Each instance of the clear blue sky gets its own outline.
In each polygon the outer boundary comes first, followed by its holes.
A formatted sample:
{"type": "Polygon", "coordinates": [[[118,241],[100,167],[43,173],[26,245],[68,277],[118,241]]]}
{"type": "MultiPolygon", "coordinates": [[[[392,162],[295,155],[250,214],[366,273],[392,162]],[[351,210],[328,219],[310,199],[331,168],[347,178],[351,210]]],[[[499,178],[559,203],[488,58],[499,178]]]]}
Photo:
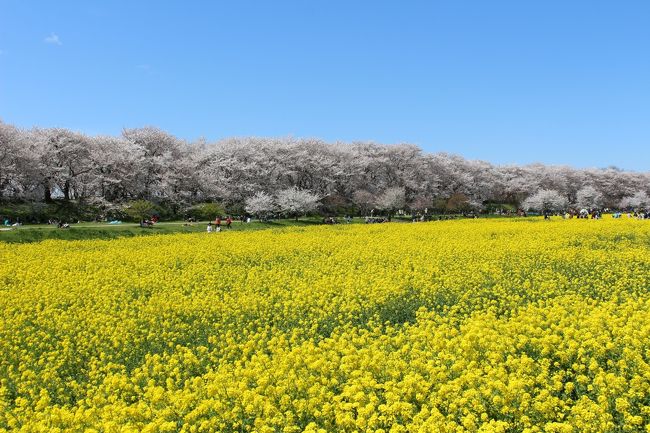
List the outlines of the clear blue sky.
{"type": "Polygon", "coordinates": [[[42,1],[0,0],[0,119],[21,126],[60,126],[91,133],[118,134],[123,127],[154,125],[189,140],[203,135],[209,140],[232,136],[277,136],[316,137],[331,141],[370,140],[383,143],[411,142],[429,151],[445,151],[498,163],[564,163],[580,167],[616,166],[643,171],[650,169],[650,1],[392,1],[42,1]]]}

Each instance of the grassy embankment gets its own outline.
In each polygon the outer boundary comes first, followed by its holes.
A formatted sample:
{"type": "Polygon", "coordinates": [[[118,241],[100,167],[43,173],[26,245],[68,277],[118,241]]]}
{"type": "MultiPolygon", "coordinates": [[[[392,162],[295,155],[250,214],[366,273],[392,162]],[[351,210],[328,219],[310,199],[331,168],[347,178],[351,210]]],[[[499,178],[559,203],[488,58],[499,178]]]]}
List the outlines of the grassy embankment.
{"type": "MultiPolygon", "coordinates": [[[[89,222],[71,224],[69,228],[59,229],[55,225],[39,224],[33,224],[16,227],[8,227],[0,226],[0,242],[13,243],[24,243],[37,242],[50,239],[69,240],[100,239],[109,239],[160,234],[206,232],[207,226],[207,221],[188,223],[181,221],[172,221],[168,222],[159,222],[154,227],[142,228],[136,223],[124,223],[113,225],[107,223],[89,222]]],[[[253,220],[249,223],[233,222],[230,231],[249,231],[299,226],[308,226],[324,224],[321,217],[305,217],[297,220],[293,219],[277,219],[265,222],[253,220]]],[[[463,218],[459,215],[434,215],[433,219],[463,218]]],[[[393,222],[411,222],[410,217],[394,217],[393,222]]],[[[352,224],[364,223],[365,219],[361,216],[352,219],[352,224]]],[[[497,215],[482,215],[481,218],[505,218],[497,215]]],[[[338,218],[340,224],[346,224],[344,218],[338,218]]],[[[229,231],[224,224],[221,229],[225,232],[229,231]]]]}
{"type": "MultiPolygon", "coordinates": [[[[18,227],[0,227],[0,242],[15,243],[23,243],[36,242],[49,239],[72,240],[95,239],[110,239],[124,237],[144,236],[160,234],[206,232],[207,222],[187,223],[180,221],[173,222],[160,222],[150,228],[142,228],[136,223],[125,223],[114,225],[103,223],[86,223],[72,224],[69,228],[60,229],[53,225],[25,225],[18,227]]],[[[297,220],[291,219],[274,220],[269,222],[250,221],[252,223],[242,223],[238,221],[233,222],[231,231],[247,231],[294,226],[305,226],[321,224],[323,220],[315,218],[306,218],[297,220]]],[[[224,232],[228,231],[224,224],[222,228],[224,232]]],[[[354,223],[361,222],[361,219],[356,219],[354,223]]]]}

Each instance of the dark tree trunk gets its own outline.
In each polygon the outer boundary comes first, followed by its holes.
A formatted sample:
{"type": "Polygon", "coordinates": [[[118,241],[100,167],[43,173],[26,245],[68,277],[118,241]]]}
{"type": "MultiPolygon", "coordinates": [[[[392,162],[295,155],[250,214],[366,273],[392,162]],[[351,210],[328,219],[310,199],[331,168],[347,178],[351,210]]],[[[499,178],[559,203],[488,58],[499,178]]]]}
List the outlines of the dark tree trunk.
{"type": "Polygon", "coordinates": [[[69,180],[66,180],[64,184],[63,192],[64,194],[64,199],[65,201],[69,201],[70,199],[70,184],[69,180]]]}
{"type": "Polygon", "coordinates": [[[50,187],[49,180],[48,182],[47,180],[43,182],[44,194],[44,200],[46,203],[50,203],[54,200],[52,200],[50,187]]]}

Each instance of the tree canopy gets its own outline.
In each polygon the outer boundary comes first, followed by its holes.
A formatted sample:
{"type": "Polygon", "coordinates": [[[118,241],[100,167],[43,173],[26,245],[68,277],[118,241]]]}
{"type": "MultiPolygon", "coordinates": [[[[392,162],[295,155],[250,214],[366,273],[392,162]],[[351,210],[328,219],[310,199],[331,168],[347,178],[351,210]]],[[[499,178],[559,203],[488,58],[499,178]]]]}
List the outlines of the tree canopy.
{"type": "Polygon", "coordinates": [[[145,199],[161,206],[188,209],[197,204],[212,202],[247,210],[252,213],[279,211],[293,214],[312,211],[316,205],[333,209],[342,208],[365,212],[375,209],[393,211],[398,208],[422,209],[435,208],[449,211],[480,208],[486,203],[510,203],[518,206],[547,191],[553,191],[568,206],[610,207],[627,206],[646,206],[650,173],[625,171],[616,168],[586,169],[538,164],[524,165],[496,165],[445,153],[428,153],[411,144],[385,145],[365,142],[329,143],[314,139],[274,138],[232,138],[210,143],[203,140],[187,142],[155,127],[125,129],[120,136],[91,136],[60,128],[36,128],[25,130],[0,122],[0,201],[43,202],[58,200],[88,203],[107,209],[122,208],[129,202],[145,199]]]}

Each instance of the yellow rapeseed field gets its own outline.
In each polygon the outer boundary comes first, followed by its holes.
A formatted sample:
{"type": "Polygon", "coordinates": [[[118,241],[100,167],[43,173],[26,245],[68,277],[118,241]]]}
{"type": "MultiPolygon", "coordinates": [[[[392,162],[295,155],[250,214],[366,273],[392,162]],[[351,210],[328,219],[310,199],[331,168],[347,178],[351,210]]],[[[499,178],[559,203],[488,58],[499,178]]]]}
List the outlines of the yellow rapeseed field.
{"type": "Polygon", "coordinates": [[[473,220],[429,223],[334,226],[250,232],[155,236],[105,241],[53,241],[20,245],[0,244],[0,431],[43,432],[490,432],[650,432],[650,247],[650,221],[608,220],[473,220]]]}

